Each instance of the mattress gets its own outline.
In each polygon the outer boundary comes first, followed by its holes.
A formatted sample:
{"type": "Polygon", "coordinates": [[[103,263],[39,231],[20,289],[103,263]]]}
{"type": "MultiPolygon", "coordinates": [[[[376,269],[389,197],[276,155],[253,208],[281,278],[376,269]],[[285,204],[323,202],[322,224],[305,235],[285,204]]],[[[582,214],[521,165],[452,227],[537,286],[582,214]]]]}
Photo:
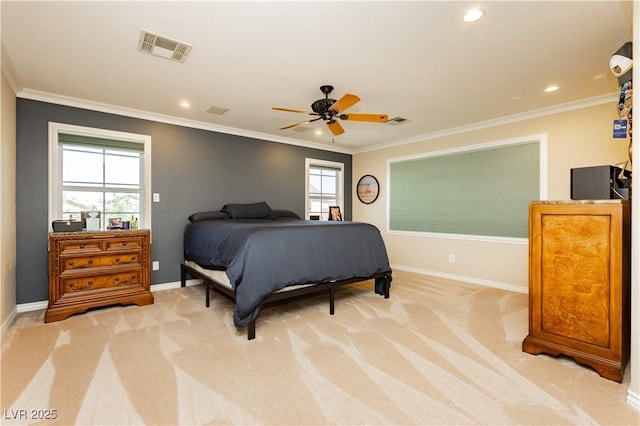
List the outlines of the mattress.
{"type": "MultiPolygon", "coordinates": [[[[217,283],[227,288],[232,290],[233,288],[225,271],[208,269],[204,268],[193,261],[185,261],[184,264],[189,267],[196,271],[200,274],[217,283]]],[[[299,285],[288,286],[281,289],[277,291],[277,293],[284,292],[297,289],[312,286],[315,284],[303,284],[299,285]]]]}

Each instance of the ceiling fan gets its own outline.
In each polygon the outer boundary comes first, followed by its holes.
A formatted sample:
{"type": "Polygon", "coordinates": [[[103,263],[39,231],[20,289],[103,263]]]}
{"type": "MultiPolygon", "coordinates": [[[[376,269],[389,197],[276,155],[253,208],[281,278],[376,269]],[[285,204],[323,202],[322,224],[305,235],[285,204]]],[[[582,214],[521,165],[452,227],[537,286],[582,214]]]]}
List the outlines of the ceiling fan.
{"type": "Polygon", "coordinates": [[[338,100],[328,98],[334,87],[330,85],[324,85],[319,88],[325,94],[325,98],[317,100],[311,104],[312,111],[308,111],[289,108],[277,107],[271,107],[275,110],[300,113],[318,117],[299,122],[280,128],[280,130],[285,130],[309,123],[323,119],[334,136],[344,133],[344,129],[336,119],[351,121],[380,122],[387,122],[389,117],[385,114],[369,114],[353,113],[355,114],[344,113],[344,111],[359,102],[360,98],[355,95],[347,93],[338,100]]]}

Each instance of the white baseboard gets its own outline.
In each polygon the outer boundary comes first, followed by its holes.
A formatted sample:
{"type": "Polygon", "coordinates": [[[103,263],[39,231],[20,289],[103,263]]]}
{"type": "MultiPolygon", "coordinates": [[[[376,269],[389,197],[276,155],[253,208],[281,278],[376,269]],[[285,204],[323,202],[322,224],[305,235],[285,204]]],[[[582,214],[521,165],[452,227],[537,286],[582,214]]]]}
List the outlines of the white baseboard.
{"type": "Polygon", "coordinates": [[[34,311],[44,309],[46,309],[48,305],[48,301],[44,300],[46,301],[42,301],[20,304],[17,305],[16,308],[17,313],[20,313],[34,311]]]}
{"type": "MultiPolygon", "coordinates": [[[[498,288],[526,294],[529,290],[516,285],[496,282],[476,278],[444,273],[400,265],[394,264],[391,268],[405,271],[447,279],[470,283],[488,287],[498,288]]],[[[48,305],[48,300],[21,304],[16,305],[16,307],[9,317],[2,326],[2,333],[12,324],[15,319],[16,315],[20,313],[46,309],[48,305]]],[[[179,288],[181,285],[180,281],[151,285],[151,291],[153,292],[179,288]]],[[[202,285],[202,280],[196,279],[191,279],[186,281],[186,286],[202,285]]]]}
{"type": "Polygon", "coordinates": [[[486,287],[498,288],[501,289],[526,294],[528,294],[528,289],[514,284],[496,282],[473,277],[445,273],[441,272],[394,264],[390,266],[394,269],[425,275],[446,279],[474,284],[486,287]]]}
{"type": "Polygon", "coordinates": [[[17,310],[18,309],[14,308],[6,320],[2,325],[0,335],[4,335],[4,333],[14,322],[16,318],[17,314],[17,310]]]}
{"type": "MultiPolygon", "coordinates": [[[[179,288],[182,286],[180,281],[173,282],[160,284],[151,285],[150,289],[153,292],[179,288]]],[[[190,279],[186,281],[186,287],[191,286],[198,285],[202,284],[202,280],[198,279],[190,279]]]]}
{"type": "MultiPolygon", "coordinates": [[[[46,309],[48,305],[48,301],[39,301],[37,302],[25,303],[16,305],[16,307],[5,323],[2,328],[3,331],[11,325],[15,319],[15,316],[19,313],[27,312],[46,309]]],[[[171,289],[180,288],[181,284],[180,280],[175,282],[151,285],[150,288],[152,292],[167,290],[171,289]]],[[[198,279],[191,279],[186,281],[186,286],[192,286],[202,284],[202,281],[198,279]]]]}
{"type": "Polygon", "coordinates": [[[4,323],[2,324],[1,333],[0,335],[4,335],[4,334],[16,320],[18,314],[20,313],[39,310],[44,309],[48,306],[48,301],[38,301],[40,302],[35,302],[16,305],[4,323]]]}
{"type": "Polygon", "coordinates": [[[628,390],[626,401],[631,405],[637,409],[640,410],[640,394],[637,393],[631,390],[628,390]]]}

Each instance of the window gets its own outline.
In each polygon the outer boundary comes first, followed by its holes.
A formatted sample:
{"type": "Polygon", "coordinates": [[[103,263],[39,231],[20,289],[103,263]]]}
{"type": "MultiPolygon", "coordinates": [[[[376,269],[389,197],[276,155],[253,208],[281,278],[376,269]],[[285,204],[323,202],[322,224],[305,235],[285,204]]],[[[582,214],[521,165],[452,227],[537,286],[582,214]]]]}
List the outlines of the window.
{"type": "Polygon", "coordinates": [[[306,218],[308,219],[314,215],[320,216],[321,219],[328,219],[329,206],[340,206],[342,211],[344,211],[343,200],[343,174],[344,164],[322,160],[317,160],[306,158],[306,218]]]}
{"type": "Polygon", "coordinates": [[[546,198],[546,173],[546,135],[534,135],[516,139],[495,142],[417,156],[388,160],[389,203],[388,230],[392,232],[426,233],[432,236],[438,235],[459,236],[457,238],[513,241],[518,243],[525,242],[528,235],[528,208],[531,201],[546,198]]]}
{"type": "Polygon", "coordinates": [[[100,229],[106,229],[110,219],[117,218],[128,220],[135,218],[140,228],[150,228],[150,171],[151,145],[149,136],[80,127],[55,123],[50,123],[49,130],[50,177],[49,188],[49,224],[54,220],[63,219],[81,220],[83,212],[100,212],[100,229]]]}

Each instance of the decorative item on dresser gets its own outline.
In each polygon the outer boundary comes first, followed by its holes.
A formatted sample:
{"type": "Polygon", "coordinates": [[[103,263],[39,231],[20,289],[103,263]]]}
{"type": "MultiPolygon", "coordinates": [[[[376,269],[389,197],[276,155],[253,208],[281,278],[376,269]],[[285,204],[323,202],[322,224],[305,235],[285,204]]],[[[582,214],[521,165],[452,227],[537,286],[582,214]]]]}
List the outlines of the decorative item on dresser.
{"type": "Polygon", "coordinates": [[[618,382],[622,382],[630,348],[630,203],[625,200],[584,200],[580,201],[547,201],[531,202],[529,211],[529,335],[523,340],[522,351],[533,354],[546,353],[556,356],[562,354],[573,358],[577,362],[594,368],[601,376],[618,382]]]}
{"type": "Polygon", "coordinates": [[[73,314],[84,312],[88,309],[116,304],[133,304],[142,305],[153,304],[154,298],[150,291],[150,231],[145,229],[135,231],[55,232],[49,233],[49,302],[45,317],[45,322],[52,322],[65,319],[73,314]]]}

